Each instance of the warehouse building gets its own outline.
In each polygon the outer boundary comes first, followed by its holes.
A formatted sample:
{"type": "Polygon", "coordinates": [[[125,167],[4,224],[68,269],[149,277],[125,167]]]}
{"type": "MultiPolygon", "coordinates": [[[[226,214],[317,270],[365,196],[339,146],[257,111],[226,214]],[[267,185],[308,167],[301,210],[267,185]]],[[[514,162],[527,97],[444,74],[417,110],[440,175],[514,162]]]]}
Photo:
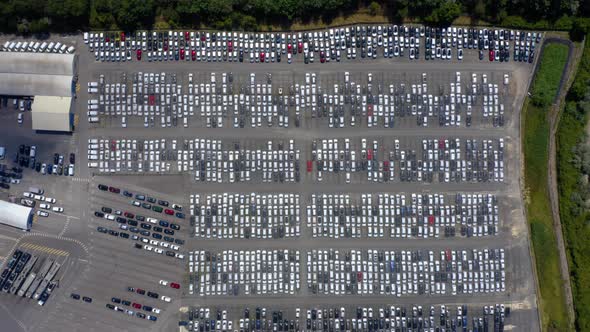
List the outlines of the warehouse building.
{"type": "Polygon", "coordinates": [[[24,230],[30,230],[32,225],[33,215],[33,208],[27,207],[17,204],[11,203],[0,199],[0,223],[24,230]]]}
{"type": "Polygon", "coordinates": [[[34,130],[70,132],[73,128],[73,122],[72,100],[75,93],[75,84],[74,79],[77,68],[77,57],[73,54],[35,53],[5,52],[0,52],[0,95],[15,97],[35,97],[31,108],[34,130]]]}

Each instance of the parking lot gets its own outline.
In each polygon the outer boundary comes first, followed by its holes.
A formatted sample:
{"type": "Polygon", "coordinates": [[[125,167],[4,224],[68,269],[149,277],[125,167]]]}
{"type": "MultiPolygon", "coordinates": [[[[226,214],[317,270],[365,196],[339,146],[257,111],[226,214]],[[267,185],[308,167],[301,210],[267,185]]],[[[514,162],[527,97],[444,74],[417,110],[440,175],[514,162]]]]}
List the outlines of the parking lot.
{"type": "MultiPolygon", "coordinates": [[[[46,218],[38,216],[32,229],[55,237],[41,240],[40,234],[20,240],[61,245],[81,254],[69,259],[60,284],[46,305],[14,316],[29,329],[174,330],[180,323],[196,331],[231,330],[371,330],[422,327],[504,326],[504,330],[538,330],[534,281],[520,190],[520,110],[534,64],[513,60],[515,41],[508,39],[510,61],[488,61],[489,43],[482,61],[468,36],[461,61],[451,31],[448,47],[433,46],[433,60],[424,60],[426,36],[419,37],[421,46],[407,47],[403,56],[395,56],[395,36],[390,49],[375,41],[378,56],[369,58],[367,45],[341,48],[339,56],[319,40],[307,45],[311,50],[298,52],[298,36],[285,35],[274,51],[256,50],[256,38],[240,60],[240,33],[234,40],[216,36],[224,44],[214,51],[206,36],[197,60],[198,34],[162,36],[162,51],[158,34],[143,48],[143,33],[124,37],[130,46],[115,48],[122,35],[108,34],[109,51],[84,44],[84,36],[72,37],[79,56],[79,89],[74,106],[78,120],[73,136],[29,135],[30,114],[9,108],[0,110],[11,138],[1,142],[11,160],[21,144],[36,146],[36,162],[60,166],[75,165],[74,176],[45,175],[29,168],[24,169],[22,183],[13,185],[7,192],[20,198],[30,185],[44,187],[47,197],[55,198],[46,218]],[[219,52],[221,61],[206,61],[208,52],[219,52]],[[24,313],[40,312],[42,318],[26,321],[24,313]],[[410,57],[410,49],[422,49],[418,59],[410,57]],[[442,59],[443,48],[452,51],[451,59],[442,59]],[[18,114],[24,114],[24,124],[16,126],[18,114]],[[55,206],[64,208],[63,214],[50,211],[55,206]]],[[[14,242],[0,238],[8,254],[14,242]]],[[[0,303],[11,304],[10,297],[3,296],[0,303]]],[[[22,234],[10,233],[17,241],[22,234]]]]}

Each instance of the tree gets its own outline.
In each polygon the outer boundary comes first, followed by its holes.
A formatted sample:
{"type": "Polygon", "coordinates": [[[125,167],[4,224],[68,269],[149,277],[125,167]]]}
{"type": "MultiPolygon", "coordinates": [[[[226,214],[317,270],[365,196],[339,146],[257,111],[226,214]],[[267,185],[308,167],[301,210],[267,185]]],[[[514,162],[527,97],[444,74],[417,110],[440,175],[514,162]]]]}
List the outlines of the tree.
{"type": "Polygon", "coordinates": [[[115,9],[117,23],[120,28],[126,31],[131,31],[143,28],[152,27],[155,13],[153,0],[120,0],[117,2],[118,8],[115,9]]]}
{"type": "Polygon", "coordinates": [[[381,12],[381,5],[375,1],[372,1],[369,6],[368,8],[369,12],[372,16],[376,16],[377,14],[381,12]]]}
{"type": "Polygon", "coordinates": [[[445,27],[451,25],[454,20],[461,14],[461,9],[460,5],[454,2],[443,2],[438,8],[434,9],[430,15],[425,18],[425,21],[432,25],[445,27]]]}
{"type": "Polygon", "coordinates": [[[241,20],[240,24],[243,29],[247,31],[257,31],[258,27],[256,19],[253,17],[248,15],[244,15],[241,19],[241,20]]]}

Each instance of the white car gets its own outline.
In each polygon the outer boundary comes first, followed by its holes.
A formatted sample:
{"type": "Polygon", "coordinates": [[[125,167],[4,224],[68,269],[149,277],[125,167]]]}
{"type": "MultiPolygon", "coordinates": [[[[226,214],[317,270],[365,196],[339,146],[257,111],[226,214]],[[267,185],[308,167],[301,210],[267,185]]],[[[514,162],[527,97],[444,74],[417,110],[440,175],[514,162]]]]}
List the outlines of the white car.
{"type": "Polygon", "coordinates": [[[161,310],[162,309],[157,308],[153,308],[152,311],[153,313],[160,314],[161,310]]]}
{"type": "Polygon", "coordinates": [[[68,167],[68,175],[70,176],[74,176],[74,165],[72,164],[71,163],[68,167]]]}
{"type": "Polygon", "coordinates": [[[166,286],[168,285],[168,281],[164,280],[160,280],[159,283],[161,285],[166,286]]]}
{"type": "Polygon", "coordinates": [[[51,205],[50,204],[42,203],[41,203],[39,207],[43,209],[51,210],[49,209],[51,209],[51,205]]]}
{"type": "Polygon", "coordinates": [[[167,296],[162,295],[160,299],[163,301],[168,302],[168,303],[171,302],[171,298],[167,296]]]}
{"type": "Polygon", "coordinates": [[[43,217],[47,217],[50,215],[45,211],[37,211],[37,215],[43,217]]]}
{"type": "Polygon", "coordinates": [[[63,213],[64,209],[61,207],[53,207],[52,210],[53,212],[62,213],[63,213]]]}
{"type": "Polygon", "coordinates": [[[54,198],[46,197],[44,198],[45,202],[50,203],[56,203],[56,200],[54,198]]]}

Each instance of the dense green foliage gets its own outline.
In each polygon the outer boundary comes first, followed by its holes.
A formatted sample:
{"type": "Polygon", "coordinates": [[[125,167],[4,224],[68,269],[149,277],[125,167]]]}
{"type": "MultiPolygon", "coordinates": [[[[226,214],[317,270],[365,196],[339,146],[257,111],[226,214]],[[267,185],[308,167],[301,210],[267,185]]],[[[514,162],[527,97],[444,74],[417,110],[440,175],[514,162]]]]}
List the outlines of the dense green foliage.
{"type": "Polygon", "coordinates": [[[571,17],[590,17],[590,0],[539,0],[535,1],[521,0],[376,0],[182,0],[164,1],[142,0],[0,0],[0,30],[27,33],[43,32],[49,30],[74,31],[78,29],[91,29],[127,30],[158,27],[163,28],[200,27],[257,29],[261,24],[279,25],[286,28],[295,21],[305,22],[320,18],[327,22],[336,16],[350,14],[366,7],[371,16],[383,11],[393,22],[409,18],[436,25],[448,25],[462,13],[492,23],[511,27],[545,29],[549,28],[567,30],[584,26],[571,17]]]}
{"type": "Polygon", "coordinates": [[[574,82],[568,93],[565,106],[561,118],[557,134],[557,156],[560,214],[568,255],[574,303],[576,314],[576,331],[590,331],[590,280],[590,227],[590,187],[588,183],[588,176],[590,172],[590,144],[586,130],[590,109],[590,47],[587,42],[574,82]]]}
{"type": "Polygon", "coordinates": [[[568,316],[565,304],[564,291],[562,287],[556,239],[553,229],[553,223],[549,198],[547,169],[548,161],[549,125],[548,113],[552,99],[556,92],[559,84],[561,74],[567,59],[567,46],[559,44],[548,44],[541,55],[540,66],[532,86],[533,96],[527,100],[523,109],[524,122],[523,143],[525,170],[525,181],[527,194],[526,205],[528,221],[530,225],[532,242],[540,290],[540,307],[544,331],[568,331],[568,316]],[[534,101],[537,94],[543,96],[538,104],[534,101]],[[549,103],[545,104],[547,98],[549,103]]]}

